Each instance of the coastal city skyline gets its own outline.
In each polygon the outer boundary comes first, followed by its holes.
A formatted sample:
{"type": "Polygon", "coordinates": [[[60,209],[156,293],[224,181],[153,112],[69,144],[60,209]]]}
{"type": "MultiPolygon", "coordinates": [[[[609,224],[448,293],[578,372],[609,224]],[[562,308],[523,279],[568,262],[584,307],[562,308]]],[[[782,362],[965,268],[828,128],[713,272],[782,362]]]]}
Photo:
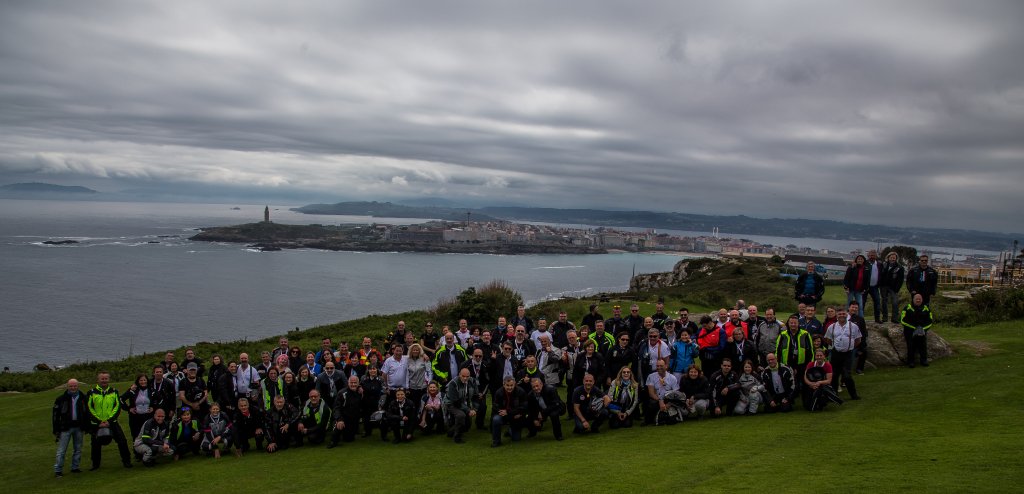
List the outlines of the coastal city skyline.
{"type": "Polygon", "coordinates": [[[527,2],[514,4],[309,2],[296,9],[262,2],[97,4],[6,2],[0,13],[0,184],[30,182],[80,185],[132,197],[291,203],[438,198],[458,204],[660,211],[779,218],[825,219],[905,227],[957,228],[1016,233],[1024,200],[1017,188],[1024,179],[1024,67],[1018,61],[1024,38],[1017,25],[1024,7],[1017,2],[784,2],[756,5],[721,2],[655,2],[641,6],[616,2],[527,2]]]}

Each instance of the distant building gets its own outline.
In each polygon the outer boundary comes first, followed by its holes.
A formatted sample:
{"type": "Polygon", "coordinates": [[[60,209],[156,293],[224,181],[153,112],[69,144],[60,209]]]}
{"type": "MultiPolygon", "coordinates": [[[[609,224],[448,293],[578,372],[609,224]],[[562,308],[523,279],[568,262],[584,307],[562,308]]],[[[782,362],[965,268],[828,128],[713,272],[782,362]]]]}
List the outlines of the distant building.
{"type": "Polygon", "coordinates": [[[604,233],[598,237],[600,245],[606,248],[618,248],[625,247],[626,243],[626,239],[622,235],[616,234],[612,234],[604,233]]]}

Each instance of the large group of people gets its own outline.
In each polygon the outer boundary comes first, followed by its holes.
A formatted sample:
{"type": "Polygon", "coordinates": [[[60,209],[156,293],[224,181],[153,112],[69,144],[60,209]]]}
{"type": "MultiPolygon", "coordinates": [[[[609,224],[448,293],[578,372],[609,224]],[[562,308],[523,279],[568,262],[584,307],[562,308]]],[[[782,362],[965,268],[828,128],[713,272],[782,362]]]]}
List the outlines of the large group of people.
{"type": "MultiPolygon", "coordinates": [[[[675,424],[685,420],[794,411],[799,400],[807,411],[820,411],[830,403],[843,404],[842,389],[854,400],[860,399],[853,374],[863,372],[868,328],[862,314],[863,295],[878,286],[895,307],[899,296],[891,270],[874,268],[859,257],[851,267],[848,304],[826,308],[824,321],[816,317],[824,285],[812,262],[794,284],[798,312],[778,320],[774,307],[763,311],[745,303],[691,320],[687,307],[670,317],[659,299],[654,313],[643,317],[634,303],[625,315],[618,304],[606,320],[595,303],[577,326],[561,311],[550,325],[545,317],[530,318],[523,307],[487,328],[462,320],[437,330],[428,322],[418,335],[402,321],[376,346],[369,336],[351,344],[324,338],[317,349],[303,350],[281,337],[276,348],[262,351],[256,364],[246,352],[229,361],[215,354],[206,362],[189,349],[179,362],[172,351],[137,378],[123,394],[111,387],[109,372],[100,372],[93,388],[84,392],[73,378],[53,405],[53,431],[58,443],[54,474],[62,477],[67,447],[73,443],[71,472],[79,473],[84,434],[91,436],[91,469],[99,469],[103,445],[115,442],[123,465],[131,469],[134,460],[151,467],[164,457],[242,455],[253,449],[274,453],[304,445],[324,445],[329,448],[378,434],[381,440],[402,444],[421,434],[443,434],[462,444],[472,428],[489,432],[492,448],[534,436],[548,427],[555,440],[563,440],[562,421],[570,422],[573,434],[596,434],[606,425],[611,429],[675,424]],[[127,414],[128,435],[118,419],[127,414]]],[[[903,324],[908,348],[907,365],[928,365],[926,339],[933,318],[926,300],[935,290],[923,255],[920,266],[906,277],[912,301],[890,317],[903,324]]]]}

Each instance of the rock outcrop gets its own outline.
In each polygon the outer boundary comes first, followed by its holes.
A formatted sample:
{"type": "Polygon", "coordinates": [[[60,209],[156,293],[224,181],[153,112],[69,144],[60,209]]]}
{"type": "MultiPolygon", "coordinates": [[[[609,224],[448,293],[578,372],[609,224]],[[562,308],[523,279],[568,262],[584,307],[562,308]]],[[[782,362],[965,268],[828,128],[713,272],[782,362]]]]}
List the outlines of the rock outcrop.
{"type": "Polygon", "coordinates": [[[724,264],[738,264],[738,262],[730,259],[683,259],[676,263],[671,272],[666,272],[635,275],[630,281],[630,291],[650,291],[680,285],[692,274],[697,272],[704,273],[710,273],[714,267],[724,264]]]}
{"type": "MultiPolygon", "coordinates": [[[[906,361],[907,351],[902,325],[894,324],[877,324],[869,322],[867,330],[868,336],[868,352],[867,363],[873,367],[887,367],[904,365],[906,361]]],[[[954,353],[952,348],[946,340],[933,331],[929,331],[927,342],[929,360],[933,360],[948,357],[954,353]]]]}

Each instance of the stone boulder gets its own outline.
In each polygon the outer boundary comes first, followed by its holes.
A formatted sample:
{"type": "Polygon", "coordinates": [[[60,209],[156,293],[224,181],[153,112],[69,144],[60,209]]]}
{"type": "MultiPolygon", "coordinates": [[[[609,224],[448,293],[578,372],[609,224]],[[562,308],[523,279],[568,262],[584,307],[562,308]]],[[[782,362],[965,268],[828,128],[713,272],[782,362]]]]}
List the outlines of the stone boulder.
{"type": "MultiPolygon", "coordinates": [[[[867,330],[868,334],[868,351],[867,364],[872,367],[886,367],[903,365],[906,360],[907,352],[902,326],[898,324],[878,324],[869,322],[867,330]]],[[[947,341],[933,331],[929,331],[927,339],[928,353],[929,360],[933,360],[948,357],[953,354],[953,350],[947,341]]]]}

